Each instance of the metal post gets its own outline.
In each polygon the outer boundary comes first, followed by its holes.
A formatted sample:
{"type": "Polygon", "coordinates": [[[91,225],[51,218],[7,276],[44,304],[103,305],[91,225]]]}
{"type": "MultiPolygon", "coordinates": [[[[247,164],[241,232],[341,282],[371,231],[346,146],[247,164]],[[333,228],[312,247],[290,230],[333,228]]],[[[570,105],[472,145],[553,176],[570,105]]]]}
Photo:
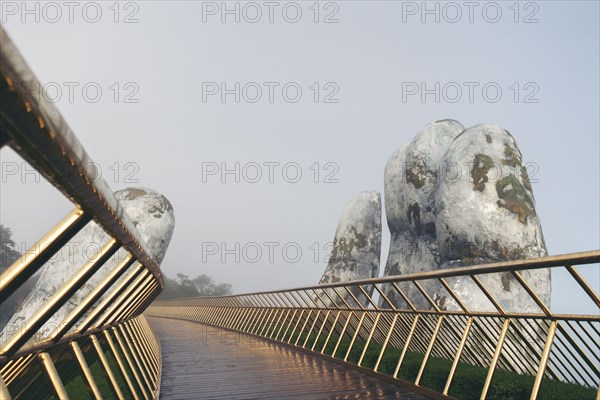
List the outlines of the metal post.
{"type": "Polygon", "coordinates": [[[481,395],[480,399],[485,400],[497,364],[501,354],[503,344],[509,328],[510,323],[510,319],[505,319],[502,328],[497,344],[496,349],[491,362],[481,395]]]}
{"type": "Polygon", "coordinates": [[[92,393],[97,400],[101,400],[102,396],[90,370],[88,365],[77,341],[71,341],[70,346],[75,357],[84,375],[86,382],[92,393]]]}
{"type": "Polygon", "coordinates": [[[97,353],[105,371],[108,377],[112,387],[116,395],[120,399],[124,399],[124,396],[118,384],[115,376],[111,369],[107,359],[97,337],[91,334],[90,339],[97,353]]]}
{"type": "Polygon", "coordinates": [[[38,357],[42,364],[44,371],[49,379],[53,389],[57,397],[61,400],[69,400],[69,397],[59,375],[49,354],[45,352],[38,353],[38,357]]]}

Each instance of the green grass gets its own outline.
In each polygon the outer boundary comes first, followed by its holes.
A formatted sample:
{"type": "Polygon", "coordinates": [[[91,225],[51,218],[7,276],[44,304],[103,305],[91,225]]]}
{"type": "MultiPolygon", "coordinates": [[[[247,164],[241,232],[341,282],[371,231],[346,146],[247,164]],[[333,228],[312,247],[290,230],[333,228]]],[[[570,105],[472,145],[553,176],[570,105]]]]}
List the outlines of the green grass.
{"type": "MultiPolygon", "coordinates": [[[[533,385],[535,377],[497,369],[494,374],[487,398],[492,399],[529,399],[533,385]]],[[[448,395],[464,400],[479,399],[489,369],[463,363],[459,363],[448,395]]],[[[571,399],[576,400],[596,399],[596,389],[579,385],[544,379],[540,388],[538,399],[559,400],[571,399]]],[[[452,361],[434,357],[430,356],[419,385],[442,393],[452,365],[452,361]]],[[[397,378],[414,383],[420,369],[424,355],[416,352],[407,352],[397,378]]],[[[379,366],[378,372],[392,376],[401,354],[401,350],[388,345],[379,366]]],[[[382,347],[379,343],[371,342],[365,354],[361,366],[369,369],[373,369],[382,347]]],[[[346,361],[357,364],[366,343],[357,338],[346,361]]],[[[342,360],[347,352],[351,339],[346,335],[339,344],[335,357],[342,360]]],[[[333,334],[325,350],[325,354],[331,355],[337,343],[339,338],[333,334]]],[[[315,351],[321,351],[327,335],[321,335],[315,347],[315,351]]],[[[314,335],[307,342],[311,347],[314,340],[314,335]]],[[[300,344],[307,334],[303,334],[300,344]]]]}
{"type": "MultiPolygon", "coordinates": [[[[74,358],[65,356],[53,361],[70,398],[80,400],[94,399],[91,390],[89,389],[82,372],[74,358]]],[[[101,362],[94,349],[90,349],[90,351],[85,352],[85,357],[96,384],[103,398],[108,399],[113,399],[117,397],[101,362]]],[[[133,399],[125,380],[112,353],[103,345],[103,351],[106,357],[111,370],[115,376],[118,385],[126,399],[133,399]]],[[[55,394],[48,393],[50,386],[49,381],[48,384],[41,385],[39,384],[29,385],[26,391],[21,394],[20,398],[26,399],[45,400],[52,400],[56,399],[55,394]]],[[[27,385],[25,377],[22,381],[13,383],[14,387],[23,387],[27,385]]]]}
{"type": "MultiPolygon", "coordinates": [[[[529,399],[535,377],[497,369],[494,374],[487,398],[508,400],[529,399]]],[[[466,400],[479,399],[488,372],[486,368],[459,363],[449,392],[452,397],[466,400]]],[[[595,400],[597,389],[548,379],[544,379],[540,388],[538,399],[551,400],[595,400]]],[[[76,399],[93,399],[79,368],[68,368],[67,363],[73,366],[73,360],[56,361],[57,370],[61,371],[61,377],[71,398],[76,399]]],[[[420,382],[421,386],[440,392],[445,386],[452,362],[445,359],[430,357],[420,382]]],[[[116,397],[98,356],[94,357],[95,351],[85,353],[89,367],[104,398],[110,399],[116,397]]],[[[423,360],[423,354],[409,351],[406,354],[398,374],[399,379],[413,383],[417,376],[423,360]]],[[[388,345],[379,366],[378,372],[392,376],[396,368],[401,353],[400,349],[388,345]]],[[[103,348],[108,361],[122,391],[129,400],[131,395],[114,357],[107,348],[103,348]]],[[[382,347],[379,343],[370,342],[361,364],[364,368],[373,369],[382,347]]],[[[357,364],[366,343],[358,337],[348,355],[348,362],[357,364]]],[[[337,359],[344,359],[348,351],[351,339],[347,334],[340,342],[335,355],[337,359]]],[[[53,395],[39,394],[40,386],[30,388],[23,398],[53,399],[53,395]]],[[[285,339],[293,345],[298,339],[298,345],[302,345],[306,339],[307,333],[299,334],[300,325],[291,339],[289,332],[285,339]]],[[[331,355],[339,340],[338,334],[333,334],[325,348],[324,354],[331,355]]],[[[315,351],[320,352],[324,345],[327,334],[323,332],[314,347],[315,351]]],[[[317,333],[312,332],[307,342],[307,348],[312,347],[317,333]]]]}
{"type": "MultiPolygon", "coordinates": [[[[94,349],[86,354],[86,358],[91,372],[103,398],[108,399],[116,398],[116,395],[99,357],[92,357],[91,354],[96,354],[94,349]]],[[[89,399],[93,400],[92,394],[83,378],[83,373],[68,380],[63,380],[66,389],[71,399],[89,399]]],[[[114,375],[120,389],[126,399],[133,399],[124,377],[121,373],[118,365],[111,351],[103,345],[103,352],[114,375]]]]}

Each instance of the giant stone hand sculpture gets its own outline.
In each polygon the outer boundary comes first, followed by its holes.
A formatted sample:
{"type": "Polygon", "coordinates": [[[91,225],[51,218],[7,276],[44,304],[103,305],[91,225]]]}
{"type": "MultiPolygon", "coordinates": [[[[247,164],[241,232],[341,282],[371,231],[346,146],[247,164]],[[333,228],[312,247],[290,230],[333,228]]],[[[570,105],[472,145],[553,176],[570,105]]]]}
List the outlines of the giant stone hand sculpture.
{"type": "MultiPolygon", "coordinates": [[[[420,131],[408,146],[403,146],[394,153],[386,165],[384,176],[386,214],[391,236],[389,252],[385,269],[386,276],[438,270],[442,262],[440,255],[436,233],[436,195],[439,182],[439,172],[446,148],[465,128],[455,120],[442,120],[427,125],[420,131]]],[[[425,302],[415,286],[407,284],[400,284],[401,289],[420,306],[425,306],[425,302]]],[[[396,304],[406,305],[399,295],[388,289],[390,299],[396,304]]],[[[424,283],[425,289],[432,289],[431,285],[438,287],[433,283],[424,283]]]]}
{"type": "MultiPolygon", "coordinates": [[[[8,323],[0,336],[0,342],[4,342],[24,323],[77,271],[91,258],[96,256],[99,249],[109,241],[109,237],[96,222],[91,221],[62,248],[60,252],[47,262],[42,268],[37,284],[8,323]]],[[[150,189],[144,188],[128,188],[115,192],[115,196],[119,201],[137,229],[150,252],[159,264],[162,262],[171,239],[175,224],[173,207],[166,197],[150,189]]],[[[35,340],[40,340],[46,337],[102,280],[114,268],[125,258],[126,252],[122,248],[110,258],[68,302],[38,331],[35,340]]]]}
{"type": "MultiPolygon", "coordinates": [[[[328,265],[319,283],[324,284],[372,278],[378,276],[379,272],[381,245],[381,197],[379,192],[371,191],[357,193],[351,198],[346,205],[339,220],[328,265]]],[[[363,294],[353,292],[358,301],[366,305],[367,301],[363,294]]],[[[348,293],[347,298],[353,298],[348,293]]],[[[347,293],[342,293],[345,297],[347,293]]]]}
{"type": "MultiPolygon", "coordinates": [[[[410,144],[399,149],[393,154],[385,169],[385,200],[391,243],[384,276],[399,275],[500,261],[534,258],[547,255],[539,218],[536,212],[532,189],[521,153],[513,137],[504,129],[491,125],[478,125],[466,130],[455,120],[441,120],[428,125],[420,131],[410,144]]],[[[504,310],[533,312],[540,310],[526,293],[516,284],[511,274],[495,274],[482,277],[482,282],[497,298],[504,310]]],[[[469,308],[489,312],[496,309],[470,279],[448,279],[449,284],[469,308]]],[[[546,305],[550,304],[550,271],[545,269],[523,273],[523,277],[546,305]]],[[[457,309],[458,306],[437,281],[423,281],[423,287],[440,309],[457,309]]],[[[429,309],[433,307],[412,283],[399,285],[418,309],[429,309]]],[[[406,308],[408,304],[388,286],[386,292],[396,307],[406,308]]]]}

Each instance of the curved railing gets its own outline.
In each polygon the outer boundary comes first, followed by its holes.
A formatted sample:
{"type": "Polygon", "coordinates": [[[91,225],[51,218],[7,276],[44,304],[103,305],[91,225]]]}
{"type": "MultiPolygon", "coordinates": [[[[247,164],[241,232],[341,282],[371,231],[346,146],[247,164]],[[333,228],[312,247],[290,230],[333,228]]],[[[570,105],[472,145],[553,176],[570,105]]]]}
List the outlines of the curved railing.
{"type": "Polygon", "coordinates": [[[0,28],[0,147],[8,145],[77,206],[74,210],[0,276],[0,306],[37,272],[70,240],[89,223],[97,223],[110,237],[97,255],[87,261],[52,294],[43,303],[27,320],[17,326],[4,326],[0,349],[0,398],[69,398],[69,392],[77,391],[77,397],[158,398],[161,365],[159,345],[142,313],[163,288],[163,279],[158,265],[107,184],[89,168],[93,163],[56,108],[35,90],[39,83],[1,26],[0,28]],[[40,330],[90,279],[118,250],[125,255],[110,272],[70,310],[67,316],[49,333],[40,330]]]}
{"type": "MultiPolygon", "coordinates": [[[[147,310],[148,315],[197,321],[230,330],[246,332],[296,347],[394,383],[404,382],[432,398],[451,397],[456,387],[470,380],[469,374],[484,373],[476,385],[482,399],[493,396],[495,379],[505,372],[504,379],[528,379],[532,400],[549,383],[571,384],[572,393],[597,397],[600,378],[600,299],[596,290],[583,277],[582,269],[593,269],[597,274],[600,250],[524,261],[515,261],[400,276],[223,297],[183,299],[153,303],[147,310]],[[569,298],[576,312],[554,312],[535,291],[528,272],[544,268],[552,269],[555,277],[572,280],[571,292],[560,296],[569,298]],[[508,279],[512,290],[525,303],[512,310],[486,282],[508,279]],[[431,288],[445,291],[443,303],[432,296],[431,288]],[[472,296],[487,300],[487,304],[472,303],[472,296]],[[469,283],[469,299],[459,289],[469,283]]],[[[157,263],[107,185],[87,167],[93,164],[55,107],[30,90],[39,83],[4,31],[0,26],[0,146],[9,145],[77,206],[72,212],[0,276],[0,306],[93,219],[110,237],[97,256],[86,262],[27,319],[17,327],[5,327],[0,349],[0,398],[150,398],[158,398],[161,372],[160,345],[142,314],[163,288],[163,280],[157,263]],[[120,248],[127,254],[70,311],[49,333],[40,331],[120,248]]]]}
{"type": "Polygon", "coordinates": [[[230,330],[245,332],[294,346],[392,382],[409,383],[424,394],[438,399],[452,395],[454,386],[475,385],[481,399],[499,397],[493,395],[495,376],[502,374],[502,380],[526,380],[530,399],[536,399],[542,387],[550,382],[559,382],[572,398],[597,397],[600,378],[600,297],[582,276],[588,273],[597,274],[600,250],[522,261],[506,262],[407,275],[232,296],[183,299],[155,302],[148,308],[147,315],[196,321],[230,330]],[[569,287],[567,280],[572,280],[572,292],[559,295],[568,298],[577,311],[569,314],[552,312],[534,291],[529,272],[550,267],[554,279],[561,279],[563,287],[569,287]],[[510,279],[512,292],[523,300],[511,310],[486,282],[510,279]],[[432,298],[431,287],[444,288],[447,298],[443,307],[432,298]],[[488,304],[473,304],[472,299],[478,294],[488,300],[488,304]],[[459,289],[470,283],[468,295],[459,289]],[[418,306],[425,300],[429,306],[418,306]],[[577,268],[589,270],[583,274],[577,268]]]}

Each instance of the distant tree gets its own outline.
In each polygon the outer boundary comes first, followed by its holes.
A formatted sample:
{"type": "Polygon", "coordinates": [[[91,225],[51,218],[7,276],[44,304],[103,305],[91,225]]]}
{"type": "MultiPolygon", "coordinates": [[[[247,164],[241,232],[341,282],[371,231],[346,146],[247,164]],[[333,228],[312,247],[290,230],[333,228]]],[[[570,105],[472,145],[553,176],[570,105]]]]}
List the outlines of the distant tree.
{"type": "MultiPolygon", "coordinates": [[[[34,287],[40,275],[36,274],[25,282],[10,296],[3,303],[0,307],[0,324],[5,324],[11,318],[34,287]]],[[[12,238],[13,234],[12,230],[4,225],[0,225],[0,274],[17,261],[21,255],[18,249],[18,246],[12,238]]]]}
{"type": "Polygon", "coordinates": [[[177,281],[168,277],[164,275],[163,274],[164,283],[164,287],[159,297],[160,298],[164,299],[177,298],[177,293],[179,285],[177,281]]]}
{"type": "Polygon", "coordinates": [[[202,274],[194,278],[193,282],[197,291],[201,296],[212,295],[212,291],[215,285],[215,283],[211,277],[206,274],[202,274]]]}
{"type": "Polygon", "coordinates": [[[15,261],[20,257],[20,253],[17,245],[12,238],[13,233],[11,229],[0,224],[0,271],[3,271],[11,265],[15,261]]]}
{"type": "Polygon", "coordinates": [[[187,275],[179,273],[176,274],[177,278],[177,279],[180,285],[188,286],[192,286],[192,282],[187,275]]]}
{"type": "Polygon", "coordinates": [[[165,286],[158,299],[186,298],[187,297],[212,296],[220,296],[232,294],[233,290],[231,285],[226,283],[215,283],[213,279],[206,274],[202,274],[191,280],[186,274],[177,273],[175,279],[164,276],[165,286]]]}
{"type": "Polygon", "coordinates": [[[178,286],[176,291],[179,297],[195,297],[199,295],[192,281],[188,276],[184,274],[178,273],[176,282],[178,286]]]}
{"type": "Polygon", "coordinates": [[[232,286],[231,284],[223,283],[219,283],[213,287],[213,290],[212,295],[215,296],[223,296],[232,294],[233,290],[232,291],[232,286]]]}

